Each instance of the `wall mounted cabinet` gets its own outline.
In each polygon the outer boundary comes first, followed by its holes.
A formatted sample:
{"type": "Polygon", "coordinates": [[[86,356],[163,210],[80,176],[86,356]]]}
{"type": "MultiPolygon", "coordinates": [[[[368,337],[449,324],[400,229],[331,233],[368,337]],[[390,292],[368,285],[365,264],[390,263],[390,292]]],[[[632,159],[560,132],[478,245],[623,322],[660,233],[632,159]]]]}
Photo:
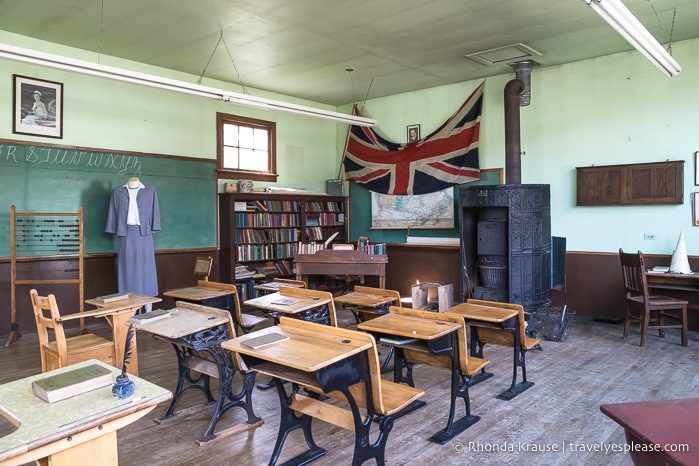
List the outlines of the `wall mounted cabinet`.
{"type": "Polygon", "coordinates": [[[576,167],[577,181],[577,206],[634,205],[669,204],[683,204],[683,171],[684,161],[668,161],[664,162],[637,164],[601,166],[576,167]]]}

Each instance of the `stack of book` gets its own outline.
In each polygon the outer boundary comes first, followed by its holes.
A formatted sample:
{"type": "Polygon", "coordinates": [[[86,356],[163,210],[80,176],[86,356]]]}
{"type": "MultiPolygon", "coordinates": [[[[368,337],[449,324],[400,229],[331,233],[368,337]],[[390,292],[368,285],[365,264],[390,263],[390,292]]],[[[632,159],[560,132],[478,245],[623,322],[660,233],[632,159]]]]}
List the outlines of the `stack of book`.
{"type": "Polygon", "coordinates": [[[241,264],[237,264],[235,270],[235,277],[236,279],[240,279],[251,278],[257,272],[249,270],[246,266],[245,266],[241,264]]]}

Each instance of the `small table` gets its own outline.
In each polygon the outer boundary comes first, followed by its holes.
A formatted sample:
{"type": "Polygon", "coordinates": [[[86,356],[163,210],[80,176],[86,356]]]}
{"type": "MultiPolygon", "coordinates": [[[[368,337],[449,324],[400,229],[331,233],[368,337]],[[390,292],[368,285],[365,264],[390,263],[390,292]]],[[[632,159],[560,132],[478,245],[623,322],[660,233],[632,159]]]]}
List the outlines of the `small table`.
{"type": "MultiPolygon", "coordinates": [[[[459,385],[463,379],[459,362],[459,350],[456,335],[462,325],[457,323],[430,319],[414,316],[389,313],[359,324],[357,329],[371,333],[379,341],[390,344],[395,347],[394,379],[395,383],[406,383],[412,387],[415,386],[412,376],[412,365],[406,362],[403,352],[407,349],[415,349],[419,351],[426,351],[433,356],[445,356],[451,359],[451,393],[450,412],[446,427],[429,438],[431,441],[442,444],[453,438],[478,421],[480,417],[471,415],[467,408],[467,415],[454,422],[454,416],[457,398],[462,397],[468,406],[468,391],[462,396],[459,385]],[[400,342],[401,338],[407,343],[390,343],[390,341],[400,342]]],[[[403,415],[425,405],[424,401],[419,400],[415,402],[401,414],[403,415]]]]}
{"type": "Polygon", "coordinates": [[[210,390],[209,376],[217,377],[219,381],[218,399],[210,422],[205,431],[198,441],[200,445],[215,439],[226,437],[262,425],[264,421],[254,414],[251,397],[256,373],[248,371],[242,373],[243,383],[239,393],[232,393],[233,378],[236,372],[229,352],[222,349],[220,344],[235,335],[232,326],[232,319],[228,311],[191,304],[184,302],[178,307],[170,310],[170,316],[152,322],[132,320],[136,329],[150,333],[157,338],[170,342],[176,352],[178,363],[178,379],[174,396],[166,413],[157,421],[162,422],[193,410],[185,410],[175,413],[176,406],[186,393],[193,391],[204,392],[208,403],[215,401],[210,390]],[[214,432],[221,415],[233,407],[240,407],[245,410],[248,418],[245,426],[234,427],[218,432],[214,432]],[[192,377],[191,370],[201,373],[196,378],[192,377]],[[211,366],[211,361],[215,366],[215,370],[211,366]]]}
{"type": "Polygon", "coordinates": [[[57,466],[118,465],[117,430],[136,421],[146,415],[160,403],[171,398],[173,393],[166,389],[134,376],[129,377],[135,384],[135,396],[120,400],[111,397],[109,386],[94,390],[54,403],[46,403],[34,394],[30,384],[33,380],[56,374],[67,372],[88,365],[97,364],[110,370],[115,378],[121,370],[95,359],[0,385],[0,413],[6,412],[20,424],[17,430],[0,438],[0,464],[24,464],[36,461],[57,466]]]}
{"type": "Polygon", "coordinates": [[[261,309],[266,314],[272,316],[277,324],[280,316],[284,315],[291,316],[307,321],[331,325],[328,305],[332,300],[332,298],[322,299],[316,296],[307,296],[295,295],[291,297],[283,295],[279,292],[261,296],[244,301],[243,304],[261,309]],[[282,304],[287,301],[291,304],[282,304]]]}
{"type": "MultiPolygon", "coordinates": [[[[315,444],[312,437],[310,417],[306,415],[298,416],[291,406],[297,388],[287,394],[282,381],[288,381],[295,384],[302,380],[306,380],[321,387],[324,392],[339,390],[353,403],[354,397],[347,387],[365,380],[367,393],[362,394],[371,400],[371,385],[367,371],[367,350],[373,346],[369,343],[355,339],[341,339],[334,335],[317,332],[311,334],[286,326],[282,321],[281,325],[266,328],[222,343],[222,347],[240,355],[246,365],[272,377],[276,384],[280,400],[281,418],[277,440],[269,464],[274,465],[279,457],[284,443],[289,433],[297,429],[302,429],[309,450],[288,461],[284,464],[307,464],[327,454],[326,450],[315,444]],[[255,349],[246,346],[243,341],[271,333],[280,333],[289,339],[255,349]]],[[[362,438],[366,439],[372,422],[363,420],[361,411],[357,409],[352,411],[355,428],[355,457],[359,454],[363,454],[362,438]]]]}
{"type": "MultiPolygon", "coordinates": [[[[100,303],[97,298],[85,300],[85,303],[92,305],[98,308],[112,328],[113,336],[113,340],[115,344],[115,359],[114,366],[118,368],[122,368],[124,355],[124,347],[128,330],[127,322],[134,314],[138,309],[148,304],[160,302],[162,298],[149,296],[133,293],[128,293],[128,299],[120,300],[108,303],[100,303]]],[[[137,341],[133,338],[132,343],[132,356],[127,367],[127,371],[131,374],[138,375],[137,341]]],[[[91,316],[96,316],[95,311],[89,311],[91,316]]]]}
{"type": "MultiPolygon", "coordinates": [[[[524,353],[521,348],[519,321],[519,311],[490,306],[468,303],[462,303],[444,311],[446,313],[455,314],[462,317],[471,330],[470,344],[470,352],[472,356],[483,358],[483,343],[478,341],[476,327],[496,328],[512,334],[514,339],[513,350],[513,376],[510,388],[500,393],[497,397],[508,401],[535,384],[526,380],[526,367],[524,357],[524,353]],[[517,384],[518,369],[521,365],[524,379],[521,383],[517,384]]],[[[481,373],[473,376],[471,380],[471,386],[493,376],[493,374],[484,370],[481,373]]]]}
{"type": "Polygon", "coordinates": [[[629,452],[634,464],[638,466],[653,466],[662,464],[681,465],[696,464],[699,447],[699,398],[645,401],[614,404],[604,404],[599,407],[601,411],[624,428],[627,442],[631,448],[629,452]],[[638,451],[649,450],[651,445],[656,445],[661,448],[687,446],[683,448],[673,448],[681,451],[675,451],[671,448],[667,448],[663,451],[638,451]]]}

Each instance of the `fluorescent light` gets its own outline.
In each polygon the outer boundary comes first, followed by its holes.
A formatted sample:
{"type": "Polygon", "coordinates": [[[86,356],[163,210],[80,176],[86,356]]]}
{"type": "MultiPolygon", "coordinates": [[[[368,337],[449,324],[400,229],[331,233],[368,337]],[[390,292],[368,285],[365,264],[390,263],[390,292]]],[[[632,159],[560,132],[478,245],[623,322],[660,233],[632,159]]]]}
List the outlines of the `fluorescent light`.
{"type": "Polygon", "coordinates": [[[372,127],[376,126],[377,121],[373,119],[280,101],[258,97],[210,87],[109,66],[65,57],[13,46],[5,44],[0,44],[0,58],[17,61],[34,65],[48,67],[97,77],[135,84],[217,100],[260,109],[290,113],[354,125],[372,127]]]}
{"type": "Polygon", "coordinates": [[[623,37],[666,75],[670,77],[679,75],[681,67],[673,58],[626,7],[620,0],[583,0],[623,37]]]}

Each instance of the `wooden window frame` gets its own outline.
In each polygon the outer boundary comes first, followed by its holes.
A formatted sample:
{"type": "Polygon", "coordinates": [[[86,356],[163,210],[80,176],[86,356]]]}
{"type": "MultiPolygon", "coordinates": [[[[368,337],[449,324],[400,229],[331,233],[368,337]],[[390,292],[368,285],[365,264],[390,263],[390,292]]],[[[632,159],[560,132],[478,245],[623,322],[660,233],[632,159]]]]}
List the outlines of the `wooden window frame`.
{"type": "Polygon", "coordinates": [[[275,182],[278,176],[276,168],[276,123],[269,121],[256,119],[218,112],[216,115],[217,139],[217,177],[228,179],[243,179],[257,181],[268,181],[275,182]],[[267,130],[268,134],[268,171],[266,172],[225,168],[223,164],[223,124],[232,124],[256,128],[261,128],[267,130]]]}

